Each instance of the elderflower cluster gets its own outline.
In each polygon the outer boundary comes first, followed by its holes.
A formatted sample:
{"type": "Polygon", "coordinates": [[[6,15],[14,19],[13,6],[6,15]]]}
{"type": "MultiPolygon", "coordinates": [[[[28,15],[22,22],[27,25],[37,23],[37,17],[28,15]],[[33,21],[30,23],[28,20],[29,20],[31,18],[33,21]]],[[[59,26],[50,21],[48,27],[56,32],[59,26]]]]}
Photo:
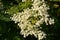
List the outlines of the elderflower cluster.
{"type": "Polygon", "coordinates": [[[31,9],[27,8],[28,9],[23,9],[23,11],[19,13],[12,15],[14,16],[10,18],[14,21],[16,22],[14,23],[18,23],[19,28],[20,26],[21,32],[20,32],[24,37],[24,38],[28,36],[29,35],[33,35],[37,38],[39,39],[37,40],[40,40],[46,37],[46,35],[41,29],[41,27],[42,29],[41,24],[43,24],[45,21],[46,25],[51,24],[49,25],[54,24],[54,19],[50,18],[49,17],[48,19],[49,15],[47,11],[49,9],[48,5],[47,7],[44,0],[34,0],[32,4],[32,5],[31,9]]]}

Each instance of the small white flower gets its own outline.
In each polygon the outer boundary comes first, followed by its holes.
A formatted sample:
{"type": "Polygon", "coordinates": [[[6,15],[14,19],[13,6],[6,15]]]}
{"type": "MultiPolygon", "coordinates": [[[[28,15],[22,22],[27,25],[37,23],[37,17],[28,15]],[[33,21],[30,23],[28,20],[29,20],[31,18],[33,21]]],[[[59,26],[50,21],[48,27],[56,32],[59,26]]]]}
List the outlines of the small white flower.
{"type": "Polygon", "coordinates": [[[22,0],[22,2],[26,2],[28,0],[22,0]]]}
{"type": "Polygon", "coordinates": [[[50,17],[49,24],[51,24],[49,25],[54,24],[54,19],[51,19],[50,17]]]}
{"type": "Polygon", "coordinates": [[[38,40],[44,39],[43,38],[47,35],[43,32],[41,33],[39,33],[38,36],[38,40]]]}

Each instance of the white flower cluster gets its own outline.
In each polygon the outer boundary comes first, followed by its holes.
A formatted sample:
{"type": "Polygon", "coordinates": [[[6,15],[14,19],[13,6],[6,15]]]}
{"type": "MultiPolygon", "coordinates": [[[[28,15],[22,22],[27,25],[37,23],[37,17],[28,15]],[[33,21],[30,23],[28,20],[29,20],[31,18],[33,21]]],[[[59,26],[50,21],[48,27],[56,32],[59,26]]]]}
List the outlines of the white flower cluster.
{"type": "Polygon", "coordinates": [[[49,25],[54,24],[54,19],[48,18],[49,16],[47,10],[49,9],[48,5],[47,7],[44,1],[44,0],[39,1],[41,0],[33,0],[32,6],[30,10],[29,8],[22,10],[24,11],[17,14],[14,14],[13,17],[10,18],[14,21],[16,22],[14,23],[18,23],[19,28],[20,26],[21,32],[20,32],[23,36],[24,34],[24,38],[25,37],[29,35],[33,35],[37,38],[39,39],[37,40],[40,40],[46,37],[46,35],[43,31],[39,30],[42,28],[41,25],[41,23],[42,25],[45,21],[46,25],[51,24],[49,25]]]}

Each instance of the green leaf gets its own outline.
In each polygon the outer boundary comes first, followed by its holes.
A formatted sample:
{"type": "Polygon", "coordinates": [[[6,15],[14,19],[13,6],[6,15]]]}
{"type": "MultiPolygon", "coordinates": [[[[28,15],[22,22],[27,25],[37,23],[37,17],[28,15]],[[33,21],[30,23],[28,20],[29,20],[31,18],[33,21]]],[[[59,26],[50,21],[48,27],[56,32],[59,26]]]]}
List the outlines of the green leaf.
{"type": "Polygon", "coordinates": [[[23,11],[22,10],[32,6],[32,4],[31,6],[32,2],[21,2],[17,5],[15,5],[6,10],[6,12],[10,12],[6,14],[12,15],[16,13],[23,11]]]}
{"type": "Polygon", "coordinates": [[[18,12],[19,12],[19,11],[17,6],[14,6],[9,9],[5,11],[8,12],[10,12],[6,14],[12,15],[18,12]]]}
{"type": "Polygon", "coordinates": [[[32,4],[31,6],[32,2],[22,2],[24,3],[19,3],[18,8],[21,10],[32,6],[32,4]]]}
{"type": "Polygon", "coordinates": [[[1,14],[0,12],[0,20],[6,21],[8,21],[6,22],[11,21],[10,18],[10,16],[5,14],[1,14]]]}

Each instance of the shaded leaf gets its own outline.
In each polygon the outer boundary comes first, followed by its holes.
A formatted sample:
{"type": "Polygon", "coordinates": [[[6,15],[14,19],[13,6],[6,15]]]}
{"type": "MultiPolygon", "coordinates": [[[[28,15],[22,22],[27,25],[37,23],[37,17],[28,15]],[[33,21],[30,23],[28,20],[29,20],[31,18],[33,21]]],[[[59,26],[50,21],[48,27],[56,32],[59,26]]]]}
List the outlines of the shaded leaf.
{"type": "Polygon", "coordinates": [[[6,21],[8,21],[6,22],[11,21],[9,16],[5,14],[5,15],[0,13],[0,20],[6,21]]]}

